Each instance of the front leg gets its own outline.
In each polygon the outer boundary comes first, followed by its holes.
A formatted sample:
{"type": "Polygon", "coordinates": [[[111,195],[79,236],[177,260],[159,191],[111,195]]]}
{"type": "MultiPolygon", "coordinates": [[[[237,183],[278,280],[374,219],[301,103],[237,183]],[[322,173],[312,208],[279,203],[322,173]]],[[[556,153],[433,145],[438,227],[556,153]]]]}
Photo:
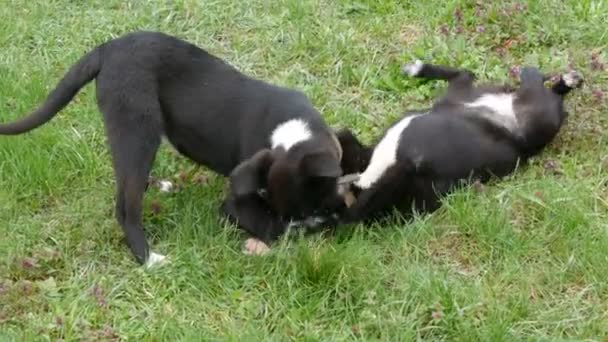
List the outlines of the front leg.
{"type": "Polygon", "coordinates": [[[475,75],[470,70],[460,69],[450,67],[424,63],[419,60],[417,60],[411,64],[407,64],[402,67],[402,72],[412,77],[433,80],[442,80],[448,82],[448,94],[458,94],[455,96],[463,96],[469,93],[473,86],[475,75]]]}
{"type": "MultiPolygon", "coordinates": [[[[224,201],[222,205],[222,211],[229,221],[239,226],[239,228],[247,232],[254,238],[261,241],[266,245],[269,245],[278,239],[286,230],[287,224],[271,210],[264,199],[259,195],[253,194],[239,197],[230,195],[224,201]]],[[[249,239],[246,245],[246,249],[251,249],[247,245],[250,244],[249,239]]]]}
{"type": "Polygon", "coordinates": [[[412,184],[411,180],[412,174],[404,171],[402,167],[394,166],[386,171],[375,183],[362,188],[360,184],[354,185],[357,196],[355,203],[346,209],[340,221],[348,224],[353,223],[363,222],[385,214],[402,201],[407,198],[408,184],[412,184]]]}

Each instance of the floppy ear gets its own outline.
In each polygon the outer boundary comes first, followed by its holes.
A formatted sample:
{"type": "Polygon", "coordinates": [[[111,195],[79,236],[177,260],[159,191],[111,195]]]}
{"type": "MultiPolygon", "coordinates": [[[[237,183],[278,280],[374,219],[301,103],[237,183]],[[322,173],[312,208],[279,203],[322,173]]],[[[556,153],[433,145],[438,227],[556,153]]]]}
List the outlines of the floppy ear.
{"type": "Polygon", "coordinates": [[[231,192],[234,196],[239,197],[256,193],[260,189],[266,186],[266,175],[274,160],[272,152],[268,149],[264,149],[259,151],[250,158],[242,162],[230,173],[230,186],[231,192]]]}
{"type": "Polygon", "coordinates": [[[342,176],[342,171],[339,160],[329,152],[319,152],[304,156],[301,161],[300,168],[304,175],[311,177],[330,177],[332,178],[342,176]]]}
{"type": "Polygon", "coordinates": [[[335,132],[342,147],[343,153],[341,164],[344,174],[362,172],[367,166],[371,157],[372,150],[370,147],[363,145],[353,133],[349,129],[345,128],[335,132]]]}

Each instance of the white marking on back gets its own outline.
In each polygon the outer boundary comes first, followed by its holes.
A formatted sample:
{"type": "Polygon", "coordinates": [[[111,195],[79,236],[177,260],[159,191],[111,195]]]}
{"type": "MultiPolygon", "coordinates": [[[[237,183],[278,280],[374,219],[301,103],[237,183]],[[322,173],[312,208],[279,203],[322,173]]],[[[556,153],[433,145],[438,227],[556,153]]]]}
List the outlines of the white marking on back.
{"type": "Polygon", "coordinates": [[[515,98],[514,94],[506,93],[500,93],[498,94],[484,94],[472,102],[463,104],[467,107],[475,108],[484,107],[492,111],[492,114],[488,113],[482,113],[481,115],[485,118],[496,124],[506,128],[511,132],[515,132],[518,127],[517,119],[513,104],[515,98]]]}
{"type": "Polygon", "coordinates": [[[292,119],[278,125],[273,131],[271,135],[271,148],[283,147],[286,151],[295,145],[311,138],[312,136],[308,123],[301,119],[292,119]]]}
{"type": "Polygon", "coordinates": [[[402,132],[407,128],[413,119],[424,114],[420,114],[406,117],[389,129],[378,145],[374,149],[370,162],[365,171],[361,174],[359,179],[355,183],[356,186],[362,189],[369,189],[377,180],[381,178],[385,171],[396,163],[397,155],[397,150],[402,132]]]}

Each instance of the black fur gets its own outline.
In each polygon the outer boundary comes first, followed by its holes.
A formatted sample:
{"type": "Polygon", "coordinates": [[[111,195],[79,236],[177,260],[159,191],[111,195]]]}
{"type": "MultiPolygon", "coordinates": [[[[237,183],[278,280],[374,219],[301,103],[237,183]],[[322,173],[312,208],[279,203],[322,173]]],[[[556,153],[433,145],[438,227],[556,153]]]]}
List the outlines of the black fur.
{"type": "MultiPolygon", "coordinates": [[[[411,214],[413,210],[421,212],[431,212],[439,207],[441,197],[460,184],[472,180],[486,181],[492,177],[502,177],[514,171],[518,163],[540,152],[557,134],[566,116],[563,106],[563,98],[572,88],[566,84],[563,77],[549,89],[545,87],[543,75],[535,68],[523,68],[520,75],[521,83],[518,89],[506,86],[474,86],[474,75],[469,71],[434,65],[423,64],[415,77],[449,81],[446,95],[442,97],[429,109],[406,114],[425,114],[412,120],[399,138],[395,164],[384,172],[380,179],[369,188],[361,189],[355,185],[352,189],[357,195],[357,202],[343,214],[342,221],[348,223],[376,218],[396,208],[406,214],[411,214]],[[471,108],[463,105],[490,93],[501,93],[516,94],[513,107],[519,124],[516,129],[507,129],[490,116],[495,113],[484,107],[471,108]]],[[[342,164],[345,173],[363,172],[370,162],[375,147],[364,146],[346,129],[338,134],[344,153],[342,164]]],[[[577,86],[582,80],[578,74],[572,73],[577,79],[577,86]]]]}
{"type": "Polygon", "coordinates": [[[180,153],[224,176],[231,175],[232,190],[223,206],[226,214],[253,235],[267,242],[277,237],[285,228],[285,221],[292,215],[312,215],[319,206],[337,203],[336,178],[342,173],[339,165],[340,147],[330,130],[304,94],[245,76],[229,65],[194,45],[169,35],[155,32],[135,32],[102,44],[83,57],[71,68],[39,108],[28,116],[16,122],[0,125],[0,135],[14,135],[24,133],[44,124],[68,104],[81,88],[95,78],[98,106],[103,115],[117,182],[116,217],[138,262],[144,263],[150,255],[142,224],[142,202],[149,174],[163,133],[180,153]],[[296,117],[308,123],[313,138],[298,144],[288,151],[279,148],[270,151],[270,134],[280,124],[296,117]],[[257,194],[260,188],[267,188],[268,198],[264,199],[257,194]],[[251,159],[260,150],[265,151],[251,159]]]}

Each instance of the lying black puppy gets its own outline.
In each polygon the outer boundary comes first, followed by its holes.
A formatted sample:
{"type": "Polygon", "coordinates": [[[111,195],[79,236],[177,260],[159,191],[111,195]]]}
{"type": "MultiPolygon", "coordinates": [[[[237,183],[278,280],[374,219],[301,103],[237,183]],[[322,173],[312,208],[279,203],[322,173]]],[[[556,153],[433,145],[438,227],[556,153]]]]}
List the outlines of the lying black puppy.
{"type": "Polygon", "coordinates": [[[25,133],[47,122],[70,102],[80,89],[95,78],[98,106],[103,114],[117,181],[116,217],[126,236],[127,242],[138,262],[150,265],[161,262],[164,256],[150,252],[142,227],[142,202],[149,174],[163,134],[180,153],[222,175],[228,175],[240,164],[232,174],[232,191],[224,206],[228,214],[237,220],[242,227],[253,235],[267,241],[279,235],[285,227],[283,221],[292,215],[311,216],[321,207],[331,208],[343,202],[336,190],[336,178],[342,174],[339,163],[342,151],[334,133],[326,125],[305,95],[296,91],[276,86],[247,77],[221,60],[192,44],[165,34],[153,32],[135,32],[101,44],[79,60],[67,73],[40,108],[21,120],[0,126],[0,134],[11,135],[25,133]],[[266,189],[268,201],[261,201],[257,191],[266,189]]]}
{"type": "Polygon", "coordinates": [[[357,196],[357,202],[345,212],[342,218],[343,222],[354,222],[376,218],[395,208],[409,214],[414,209],[420,212],[429,212],[439,208],[440,197],[464,181],[477,180],[484,182],[493,177],[502,177],[512,172],[519,162],[539,153],[557,134],[567,114],[563,107],[564,96],[583,82],[581,76],[575,72],[566,73],[549,89],[544,86],[545,79],[538,69],[529,67],[523,68],[520,74],[521,85],[517,89],[506,86],[474,86],[474,75],[469,71],[417,62],[404,67],[404,71],[413,77],[449,81],[447,94],[441,98],[429,109],[405,113],[405,117],[391,126],[373,148],[362,145],[349,130],[341,130],[338,135],[344,151],[342,166],[345,172],[362,172],[352,188],[357,196]]]}

